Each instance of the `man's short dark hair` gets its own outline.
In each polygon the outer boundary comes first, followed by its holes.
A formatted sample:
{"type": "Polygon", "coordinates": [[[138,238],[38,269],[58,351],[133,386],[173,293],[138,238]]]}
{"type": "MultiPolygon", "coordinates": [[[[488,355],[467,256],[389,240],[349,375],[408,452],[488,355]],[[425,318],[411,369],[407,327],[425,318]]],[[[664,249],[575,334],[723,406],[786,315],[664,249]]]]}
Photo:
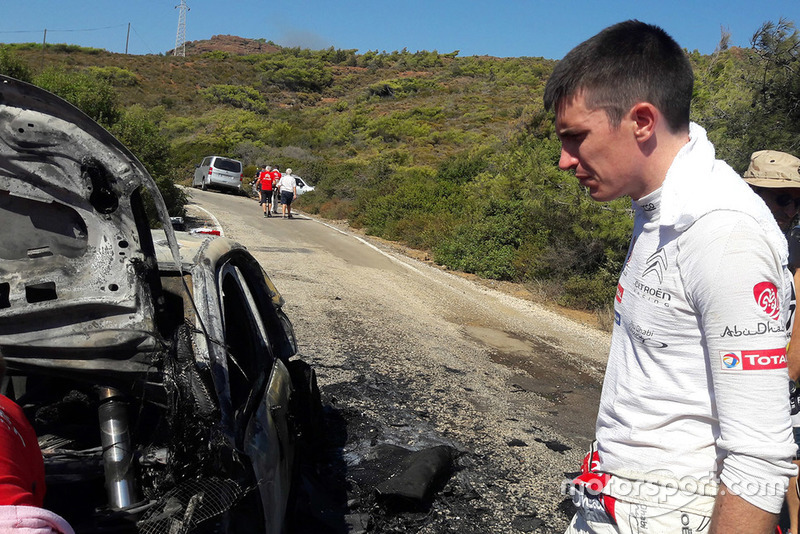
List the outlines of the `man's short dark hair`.
{"type": "Polygon", "coordinates": [[[546,85],[544,96],[545,108],[556,110],[565,101],[583,91],[589,108],[605,110],[611,124],[618,127],[625,113],[638,102],[649,102],[658,108],[664,116],[671,131],[676,132],[688,129],[691,98],[694,78],[691,65],[685,53],[675,40],[659,27],[634,20],[629,20],[609,27],[572,49],[556,66],[546,85]]]}

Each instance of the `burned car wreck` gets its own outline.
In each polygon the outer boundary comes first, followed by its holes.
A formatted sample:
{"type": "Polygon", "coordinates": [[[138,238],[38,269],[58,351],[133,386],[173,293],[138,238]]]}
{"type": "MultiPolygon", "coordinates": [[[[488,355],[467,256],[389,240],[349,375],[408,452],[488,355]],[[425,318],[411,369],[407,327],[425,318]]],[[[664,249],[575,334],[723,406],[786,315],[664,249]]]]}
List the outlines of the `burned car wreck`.
{"type": "Polygon", "coordinates": [[[243,247],[229,240],[174,232],[156,185],[139,161],[116,139],[73,106],[39,88],[0,75],[0,299],[0,352],[8,368],[2,391],[21,405],[37,432],[45,461],[47,488],[45,507],[66,518],[77,532],[139,532],[143,533],[240,532],[273,533],[285,531],[299,446],[313,434],[320,399],[312,369],[298,358],[292,325],[282,310],[283,299],[259,264],[243,247]],[[150,197],[164,229],[151,231],[144,208],[150,197]]]}

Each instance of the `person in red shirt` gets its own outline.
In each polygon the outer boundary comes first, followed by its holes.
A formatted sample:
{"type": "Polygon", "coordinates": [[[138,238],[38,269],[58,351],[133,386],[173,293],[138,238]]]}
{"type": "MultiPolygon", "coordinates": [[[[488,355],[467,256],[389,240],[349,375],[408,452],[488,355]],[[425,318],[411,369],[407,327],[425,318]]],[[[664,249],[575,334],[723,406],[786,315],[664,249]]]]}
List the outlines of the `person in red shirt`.
{"type": "Polygon", "coordinates": [[[0,394],[0,505],[22,505],[43,507],[45,488],[44,462],[36,434],[20,407],[6,396],[0,394]]]}
{"type": "Polygon", "coordinates": [[[271,167],[265,165],[259,174],[260,188],[260,200],[259,204],[262,206],[264,217],[271,217],[271,213],[273,189],[273,181],[271,171],[271,167]]]}
{"type": "MultiPolygon", "coordinates": [[[[59,515],[43,508],[46,487],[44,462],[36,433],[19,405],[4,395],[0,395],[0,532],[24,532],[32,534],[74,534],[74,529],[59,515]]],[[[5,363],[0,355],[0,380],[5,373],[5,363]]]]}
{"type": "Polygon", "coordinates": [[[273,182],[273,200],[272,204],[274,208],[273,213],[278,214],[278,205],[280,197],[279,186],[279,182],[282,176],[277,166],[271,171],[273,182]]]}

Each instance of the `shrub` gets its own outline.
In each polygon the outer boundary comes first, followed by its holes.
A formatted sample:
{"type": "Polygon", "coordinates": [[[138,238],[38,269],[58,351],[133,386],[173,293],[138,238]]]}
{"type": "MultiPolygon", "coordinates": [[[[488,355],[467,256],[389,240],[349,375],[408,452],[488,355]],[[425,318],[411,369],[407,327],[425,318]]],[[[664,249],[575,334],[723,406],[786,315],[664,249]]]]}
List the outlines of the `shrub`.
{"type": "Polygon", "coordinates": [[[2,46],[0,49],[0,74],[8,76],[27,82],[31,82],[31,75],[30,70],[27,64],[16,56],[13,51],[9,46],[2,46]]]}
{"type": "Polygon", "coordinates": [[[130,87],[138,85],[138,78],[134,73],[126,69],[113,66],[106,66],[104,67],[89,67],[88,71],[97,78],[105,80],[111,84],[118,87],[130,87]]]}
{"type": "Polygon", "coordinates": [[[34,78],[35,84],[58,95],[73,104],[96,121],[106,126],[110,126],[118,120],[120,113],[117,107],[117,95],[110,83],[87,72],[69,72],[61,68],[50,67],[34,78]]]}
{"type": "Polygon", "coordinates": [[[231,53],[220,50],[212,50],[214,51],[204,52],[201,56],[202,58],[215,60],[222,61],[227,59],[231,57],[231,53]]]}
{"type": "Polygon", "coordinates": [[[72,44],[60,43],[56,43],[52,44],[49,44],[46,46],[57,52],[64,53],[75,53],[79,52],[94,55],[98,55],[102,53],[107,52],[103,49],[90,47],[85,47],[77,45],[72,44]]]}
{"type": "Polygon", "coordinates": [[[425,211],[418,211],[403,218],[391,222],[387,227],[386,235],[392,239],[400,241],[411,247],[419,249],[429,249],[438,244],[443,234],[449,231],[449,218],[439,213],[433,213],[425,211]]]}
{"type": "Polygon", "coordinates": [[[559,304],[570,307],[590,309],[602,309],[612,303],[616,289],[616,276],[602,270],[592,275],[577,275],[569,277],[564,284],[563,293],[559,299],[559,304]]]}
{"type": "Polygon", "coordinates": [[[503,244],[503,236],[494,229],[487,225],[467,226],[461,228],[451,237],[433,248],[433,257],[434,261],[454,269],[493,279],[512,279],[514,274],[512,263],[515,248],[513,244],[503,244]]]}
{"type": "Polygon", "coordinates": [[[310,59],[283,55],[270,57],[258,65],[263,71],[261,78],[265,84],[273,84],[282,86],[292,90],[320,91],[333,83],[333,76],[329,69],[318,59],[310,59]]]}
{"type": "Polygon", "coordinates": [[[319,133],[319,143],[323,146],[341,146],[350,143],[353,138],[353,131],[356,130],[353,113],[344,113],[331,117],[325,123],[319,133]]]}
{"type": "Polygon", "coordinates": [[[467,183],[486,170],[488,163],[485,151],[482,153],[472,154],[466,153],[462,153],[452,156],[440,164],[437,175],[439,180],[456,184],[462,184],[467,183]]]}
{"type": "Polygon", "coordinates": [[[236,85],[223,85],[213,85],[207,88],[200,90],[200,94],[208,101],[214,103],[221,103],[230,105],[234,107],[262,114],[268,113],[269,109],[264,97],[257,91],[251,87],[236,85]]]}
{"type": "Polygon", "coordinates": [[[368,96],[389,97],[400,98],[420,93],[428,93],[439,87],[439,84],[434,81],[423,78],[400,78],[382,81],[370,85],[367,89],[368,96]]]}
{"type": "Polygon", "coordinates": [[[369,122],[366,127],[366,134],[371,137],[380,139],[385,142],[412,141],[427,137],[431,131],[430,126],[418,120],[405,118],[401,115],[388,116],[380,117],[369,122]]]}

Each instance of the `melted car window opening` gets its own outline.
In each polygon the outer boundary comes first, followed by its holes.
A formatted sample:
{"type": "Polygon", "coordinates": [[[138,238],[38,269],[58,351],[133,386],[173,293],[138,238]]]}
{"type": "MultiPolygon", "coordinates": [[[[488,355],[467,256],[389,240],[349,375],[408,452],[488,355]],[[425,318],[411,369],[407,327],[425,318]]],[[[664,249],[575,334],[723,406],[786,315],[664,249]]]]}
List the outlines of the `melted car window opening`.
{"type": "Polygon", "coordinates": [[[270,341],[270,330],[261,322],[264,314],[254,294],[258,289],[251,284],[258,281],[250,277],[244,267],[231,261],[221,268],[220,283],[220,293],[222,297],[223,323],[225,330],[225,338],[229,356],[238,369],[233,375],[244,376],[250,385],[255,383],[269,375],[274,356],[270,341]]]}
{"type": "Polygon", "coordinates": [[[27,285],[25,288],[26,296],[26,301],[29,303],[34,303],[57,300],[56,287],[54,282],[45,282],[43,283],[27,285]]]}
{"type": "Polygon", "coordinates": [[[257,334],[253,320],[234,275],[225,274],[221,285],[223,298],[223,308],[225,331],[225,343],[229,360],[228,366],[232,403],[235,408],[244,407],[247,397],[258,368],[255,358],[259,351],[255,341],[257,334]]]}

